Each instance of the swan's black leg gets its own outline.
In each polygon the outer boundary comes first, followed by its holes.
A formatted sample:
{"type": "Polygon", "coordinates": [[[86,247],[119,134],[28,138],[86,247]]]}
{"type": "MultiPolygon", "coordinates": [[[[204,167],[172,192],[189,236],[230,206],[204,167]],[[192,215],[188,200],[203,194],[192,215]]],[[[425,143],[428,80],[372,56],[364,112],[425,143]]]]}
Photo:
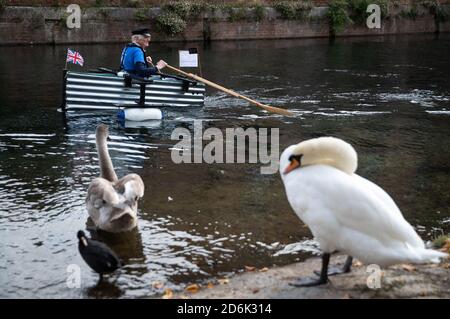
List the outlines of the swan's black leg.
{"type": "Polygon", "coordinates": [[[351,271],[352,261],[353,263],[353,258],[352,256],[348,256],[342,269],[344,273],[347,273],[351,271]]]}
{"type": "MultiPolygon", "coordinates": [[[[352,261],[353,263],[353,258],[352,256],[348,256],[343,267],[342,268],[335,266],[329,268],[328,272],[328,276],[331,276],[344,273],[347,273],[351,271],[352,261]]],[[[316,275],[320,275],[321,274],[317,271],[313,271],[316,275]]]]}
{"type": "MultiPolygon", "coordinates": [[[[335,266],[329,267],[328,274],[328,276],[336,275],[338,274],[347,273],[351,271],[352,261],[353,263],[353,258],[352,256],[348,256],[343,267],[342,268],[335,266]]],[[[317,275],[321,275],[319,271],[315,271],[313,272],[317,275]]]]}
{"type": "Polygon", "coordinates": [[[288,283],[293,286],[300,287],[307,287],[320,285],[325,284],[328,282],[328,266],[330,258],[330,254],[325,252],[322,256],[322,266],[319,278],[301,278],[297,279],[294,283],[288,283]]]}

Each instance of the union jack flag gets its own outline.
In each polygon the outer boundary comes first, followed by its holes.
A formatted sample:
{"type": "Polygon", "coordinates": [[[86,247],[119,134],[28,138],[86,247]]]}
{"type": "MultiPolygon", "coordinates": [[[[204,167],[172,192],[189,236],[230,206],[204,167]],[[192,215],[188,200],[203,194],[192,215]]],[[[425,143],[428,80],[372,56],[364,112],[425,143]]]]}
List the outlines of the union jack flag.
{"type": "Polygon", "coordinates": [[[68,50],[67,55],[66,62],[71,62],[75,64],[80,64],[78,65],[83,66],[84,62],[84,60],[80,53],[76,52],[77,51],[73,51],[69,49],[68,50]]]}

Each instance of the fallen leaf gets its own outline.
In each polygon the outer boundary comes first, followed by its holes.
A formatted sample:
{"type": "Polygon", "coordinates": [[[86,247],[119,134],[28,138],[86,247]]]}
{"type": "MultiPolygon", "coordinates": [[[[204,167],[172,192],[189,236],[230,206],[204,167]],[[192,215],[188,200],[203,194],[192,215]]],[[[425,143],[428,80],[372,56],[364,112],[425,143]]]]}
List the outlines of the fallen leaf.
{"type": "Polygon", "coordinates": [[[163,297],[161,298],[166,299],[172,299],[173,297],[173,293],[172,289],[168,288],[167,288],[164,293],[163,297]]]}
{"type": "Polygon", "coordinates": [[[227,278],[223,278],[225,279],[218,279],[219,284],[224,285],[224,284],[228,284],[229,283],[229,279],[227,278]]]}
{"type": "Polygon", "coordinates": [[[411,272],[416,270],[416,268],[414,266],[406,264],[402,264],[401,267],[404,270],[411,272]]]}
{"type": "Polygon", "coordinates": [[[256,267],[252,266],[245,266],[245,270],[249,272],[254,271],[255,271],[256,267]]]}
{"type": "Polygon", "coordinates": [[[214,284],[210,282],[207,284],[207,288],[210,289],[214,287],[214,284]]]}
{"type": "Polygon", "coordinates": [[[254,294],[258,293],[260,290],[258,289],[253,289],[252,292],[254,294]]]}
{"type": "Polygon", "coordinates": [[[440,250],[444,252],[450,253],[450,239],[447,239],[445,244],[440,250]]]}
{"type": "Polygon", "coordinates": [[[265,268],[259,269],[259,272],[267,272],[269,269],[267,267],[263,267],[265,268]]]}
{"type": "Polygon", "coordinates": [[[152,283],[152,287],[156,289],[161,289],[164,285],[164,283],[159,281],[156,281],[152,283]]]}
{"type": "Polygon", "coordinates": [[[180,298],[181,299],[189,299],[191,298],[185,295],[181,295],[180,298]]]}
{"type": "Polygon", "coordinates": [[[354,263],[353,261],[353,266],[355,267],[359,267],[363,266],[363,263],[359,261],[355,261],[354,263]]]}
{"type": "Polygon", "coordinates": [[[198,290],[201,288],[196,284],[193,284],[188,286],[184,289],[187,291],[191,293],[195,293],[199,291],[198,290]]]}

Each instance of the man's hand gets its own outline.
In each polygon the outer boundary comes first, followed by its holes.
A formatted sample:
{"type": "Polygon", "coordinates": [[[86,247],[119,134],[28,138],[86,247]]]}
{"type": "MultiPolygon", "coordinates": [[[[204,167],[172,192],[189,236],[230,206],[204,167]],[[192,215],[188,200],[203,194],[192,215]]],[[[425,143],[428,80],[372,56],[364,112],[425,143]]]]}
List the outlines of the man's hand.
{"type": "Polygon", "coordinates": [[[163,60],[159,60],[156,65],[156,66],[158,69],[159,70],[160,70],[166,67],[167,65],[167,63],[163,60]]]}
{"type": "Polygon", "coordinates": [[[148,57],[147,55],[146,60],[148,63],[152,64],[152,59],[149,55],[148,57]]]}

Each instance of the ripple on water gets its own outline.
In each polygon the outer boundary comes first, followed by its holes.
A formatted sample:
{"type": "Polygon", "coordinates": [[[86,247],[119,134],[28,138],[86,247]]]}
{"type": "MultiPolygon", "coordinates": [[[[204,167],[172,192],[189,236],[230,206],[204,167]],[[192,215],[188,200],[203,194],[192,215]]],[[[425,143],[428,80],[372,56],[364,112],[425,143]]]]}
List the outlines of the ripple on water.
{"type": "MultiPolygon", "coordinates": [[[[270,50],[258,50],[257,72],[243,69],[256,62],[252,54],[242,54],[242,76],[229,67],[234,57],[222,55],[224,68],[208,68],[212,79],[232,79],[230,87],[262,103],[292,110],[295,116],[290,118],[268,113],[244,101],[216,91],[209,92],[203,109],[164,109],[164,121],[144,123],[117,123],[115,111],[102,115],[92,112],[69,112],[65,128],[54,122],[54,100],[44,100],[49,107],[36,107],[34,99],[44,94],[30,95],[33,104],[24,109],[31,114],[14,116],[18,105],[6,106],[9,115],[1,117],[0,142],[0,229],[3,234],[0,252],[0,297],[97,298],[154,296],[169,288],[182,290],[188,282],[204,283],[243,270],[244,265],[263,267],[291,262],[318,252],[317,245],[287,204],[278,175],[261,177],[255,174],[252,165],[228,165],[219,168],[224,174],[215,174],[215,165],[175,166],[170,159],[170,151],[176,142],[170,140],[171,131],[178,126],[192,128],[192,121],[200,119],[208,126],[227,127],[280,127],[280,148],[310,137],[326,134],[341,136],[356,146],[366,173],[383,183],[400,203],[408,220],[413,222],[422,236],[438,233],[450,225],[445,194],[448,178],[446,141],[448,137],[448,102],[446,65],[444,59],[435,58],[429,66],[416,66],[413,60],[423,62],[422,56],[409,55],[412,64],[400,65],[401,52],[410,48],[410,42],[397,41],[395,49],[400,51],[393,66],[385,65],[381,71],[373,66],[386,57],[377,53],[391,54],[392,46],[377,43],[378,50],[370,61],[361,53],[366,50],[353,50],[351,57],[342,53],[341,44],[324,50],[325,46],[291,47],[282,63],[299,67],[282,70],[273,67],[280,59],[270,50]],[[111,154],[119,176],[132,172],[141,173],[148,189],[138,212],[139,224],[136,230],[127,234],[109,236],[100,232],[91,232],[89,236],[107,242],[125,262],[125,266],[105,284],[96,285],[98,277],[82,260],[77,250],[76,230],[86,229],[87,217],[84,201],[87,187],[92,179],[98,176],[98,162],[93,133],[99,122],[110,124],[111,154]],[[81,268],[81,289],[69,289],[66,284],[68,267],[73,264],[81,268]],[[303,58],[307,52],[313,53],[310,58],[303,58]]],[[[441,41],[414,42],[431,56],[439,57],[444,51],[432,46],[446,44],[441,41]]],[[[58,78],[47,87],[61,87],[58,78]]],[[[217,49],[205,54],[224,54],[217,49]]],[[[25,71],[27,75],[25,83],[33,83],[25,71]]],[[[15,92],[18,98],[24,92],[15,92]]]]}
{"type": "MultiPolygon", "coordinates": [[[[88,286],[96,280],[96,275],[81,261],[76,248],[76,230],[85,228],[87,216],[84,204],[86,188],[91,180],[99,174],[93,134],[69,134],[58,136],[54,134],[47,136],[44,141],[42,135],[32,136],[18,133],[0,136],[3,146],[21,146],[25,143],[44,142],[31,150],[19,147],[16,156],[17,160],[33,164],[24,165],[28,169],[16,170],[12,161],[2,165],[0,179],[0,198],[2,205],[0,212],[0,229],[7,230],[10,234],[4,243],[6,248],[2,253],[6,262],[7,276],[1,283],[8,288],[3,292],[6,296],[29,297],[37,294],[49,297],[80,297],[84,295],[102,297],[109,293],[124,297],[147,296],[163,292],[150,284],[156,281],[164,282],[166,287],[181,288],[187,278],[207,278],[214,275],[216,265],[225,264],[235,256],[237,245],[224,245],[225,240],[233,243],[231,236],[219,238],[220,232],[206,235],[193,229],[187,231],[172,229],[184,220],[170,217],[152,219],[140,218],[139,230],[125,240],[117,240],[93,234],[119,252],[126,262],[114,287],[104,288],[88,286]],[[82,291],[66,290],[67,265],[75,264],[82,268],[82,291]],[[47,160],[35,162],[41,156],[47,160]],[[53,274],[49,282],[48,273],[53,274]],[[24,270],[22,264],[28,264],[24,270]]],[[[111,134],[111,153],[117,171],[124,173],[151,158],[151,153],[160,148],[159,144],[145,142],[138,134],[119,135],[111,134]]],[[[240,247],[254,247],[250,241],[240,247]]]]}

